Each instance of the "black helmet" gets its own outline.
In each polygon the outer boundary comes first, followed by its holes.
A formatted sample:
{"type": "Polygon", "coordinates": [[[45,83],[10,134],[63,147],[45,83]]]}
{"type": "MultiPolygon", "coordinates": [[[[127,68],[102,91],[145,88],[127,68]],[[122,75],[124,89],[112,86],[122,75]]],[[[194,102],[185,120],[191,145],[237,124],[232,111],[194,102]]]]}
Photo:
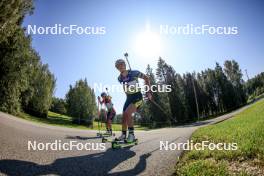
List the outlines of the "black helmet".
{"type": "Polygon", "coordinates": [[[104,92],[102,92],[101,95],[101,97],[107,96],[108,95],[104,92]]]}

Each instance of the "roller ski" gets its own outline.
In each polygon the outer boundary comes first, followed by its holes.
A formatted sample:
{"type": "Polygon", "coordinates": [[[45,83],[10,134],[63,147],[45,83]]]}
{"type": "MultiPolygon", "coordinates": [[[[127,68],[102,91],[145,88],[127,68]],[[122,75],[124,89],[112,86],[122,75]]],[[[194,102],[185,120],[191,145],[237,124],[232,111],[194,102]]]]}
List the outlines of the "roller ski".
{"type": "Polygon", "coordinates": [[[109,132],[108,132],[101,134],[100,138],[101,136],[102,138],[102,143],[111,142],[113,141],[113,137],[115,137],[115,133],[109,132]]]}
{"type": "Polygon", "coordinates": [[[112,137],[112,136],[108,137],[102,137],[102,143],[113,142],[114,140],[112,137]]]}
{"type": "Polygon", "coordinates": [[[131,147],[138,144],[138,138],[137,140],[133,134],[131,134],[127,137],[129,138],[125,138],[124,134],[123,136],[122,134],[120,138],[117,138],[111,142],[112,146],[112,149],[118,149],[122,148],[131,147]]]}

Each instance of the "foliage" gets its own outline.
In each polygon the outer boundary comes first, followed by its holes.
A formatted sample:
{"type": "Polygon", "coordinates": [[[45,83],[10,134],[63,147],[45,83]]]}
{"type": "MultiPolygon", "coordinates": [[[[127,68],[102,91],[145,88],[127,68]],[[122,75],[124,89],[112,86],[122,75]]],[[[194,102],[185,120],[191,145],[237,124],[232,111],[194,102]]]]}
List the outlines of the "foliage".
{"type": "Polygon", "coordinates": [[[150,102],[146,102],[143,108],[142,112],[144,120],[142,121],[149,121],[157,127],[172,125],[179,123],[183,123],[192,122],[198,120],[198,113],[199,111],[200,118],[204,118],[227,112],[243,105],[246,103],[246,95],[244,87],[244,82],[242,79],[242,74],[237,62],[233,60],[231,61],[227,60],[224,64],[224,70],[217,62],[214,69],[207,69],[198,73],[190,73],[188,72],[182,75],[182,76],[175,71],[173,67],[169,65],[161,58],[159,59],[155,77],[151,67],[148,65],[146,72],[150,79],[152,85],[171,85],[171,92],[153,92],[153,97],[155,101],[161,108],[150,102]],[[196,92],[197,103],[196,103],[195,94],[196,92]],[[198,112],[197,110],[197,105],[198,103],[198,112]]]}
{"type": "Polygon", "coordinates": [[[246,86],[245,84],[245,88],[250,99],[253,99],[258,96],[264,93],[264,72],[261,73],[257,75],[253,78],[247,81],[246,86]]]}
{"type": "Polygon", "coordinates": [[[50,109],[50,111],[61,114],[66,114],[67,112],[66,105],[67,107],[65,100],[60,98],[53,97],[52,99],[52,103],[50,109]]]}
{"type": "Polygon", "coordinates": [[[81,80],[77,81],[74,87],[70,84],[70,88],[66,96],[67,110],[67,114],[72,117],[73,117],[73,122],[75,122],[79,124],[84,123],[91,123],[96,113],[96,109],[95,96],[94,91],[89,87],[86,78],[85,80],[81,80]]]}
{"type": "Polygon", "coordinates": [[[24,16],[29,13],[32,13],[33,7],[33,2],[24,0],[12,0],[10,1],[4,0],[0,2],[1,11],[0,20],[1,27],[0,34],[0,73],[0,110],[13,114],[17,114],[23,110],[31,114],[42,117],[47,117],[48,110],[51,104],[51,100],[55,84],[55,79],[53,75],[49,70],[47,65],[41,63],[39,54],[31,47],[31,41],[30,36],[26,36],[21,26],[24,16]]]}

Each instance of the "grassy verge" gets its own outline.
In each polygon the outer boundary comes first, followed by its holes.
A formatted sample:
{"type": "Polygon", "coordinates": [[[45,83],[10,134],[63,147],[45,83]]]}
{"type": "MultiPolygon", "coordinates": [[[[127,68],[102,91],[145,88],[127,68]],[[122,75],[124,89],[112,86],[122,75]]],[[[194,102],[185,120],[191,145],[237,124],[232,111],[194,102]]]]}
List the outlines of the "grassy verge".
{"type": "Polygon", "coordinates": [[[224,175],[260,175],[264,173],[264,100],[260,100],[251,107],[232,118],[223,122],[198,129],[192,136],[193,143],[200,143],[203,141],[208,141],[212,143],[237,143],[238,150],[211,150],[207,149],[198,151],[198,150],[185,151],[176,167],[175,175],[188,175],[192,176],[197,175],[224,175]]]}
{"type": "MultiPolygon", "coordinates": [[[[61,126],[70,128],[85,129],[89,129],[98,130],[98,123],[94,121],[93,124],[93,129],[92,127],[88,127],[84,125],[73,124],[71,120],[72,118],[68,116],[60,114],[55,113],[53,112],[49,112],[48,114],[48,118],[41,118],[35,117],[25,113],[20,113],[19,117],[24,119],[38,123],[46,124],[50,125],[61,126]]],[[[113,124],[111,128],[115,131],[121,131],[122,126],[119,124],[113,124]]],[[[148,130],[146,129],[148,128],[137,125],[135,125],[135,130],[148,130]]],[[[103,122],[101,130],[102,129],[105,130],[105,125],[103,122]]]]}

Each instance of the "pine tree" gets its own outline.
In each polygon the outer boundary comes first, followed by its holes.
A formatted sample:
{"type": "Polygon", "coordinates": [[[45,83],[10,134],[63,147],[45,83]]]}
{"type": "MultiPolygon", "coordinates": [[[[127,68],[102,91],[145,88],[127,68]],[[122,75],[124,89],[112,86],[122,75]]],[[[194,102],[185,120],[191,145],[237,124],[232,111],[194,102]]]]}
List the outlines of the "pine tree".
{"type": "Polygon", "coordinates": [[[242,78],[243,75],[241,70],[237,62],[233,60],[232,61],[228,60],[224,62],[224,71],[228,79],[231,83],[234,90],[234,91],[236,98],[236,102],[235,106],[240,106],[246,103],[246,96],[245,91],[243,86],[244,82],[242,78]]]}

